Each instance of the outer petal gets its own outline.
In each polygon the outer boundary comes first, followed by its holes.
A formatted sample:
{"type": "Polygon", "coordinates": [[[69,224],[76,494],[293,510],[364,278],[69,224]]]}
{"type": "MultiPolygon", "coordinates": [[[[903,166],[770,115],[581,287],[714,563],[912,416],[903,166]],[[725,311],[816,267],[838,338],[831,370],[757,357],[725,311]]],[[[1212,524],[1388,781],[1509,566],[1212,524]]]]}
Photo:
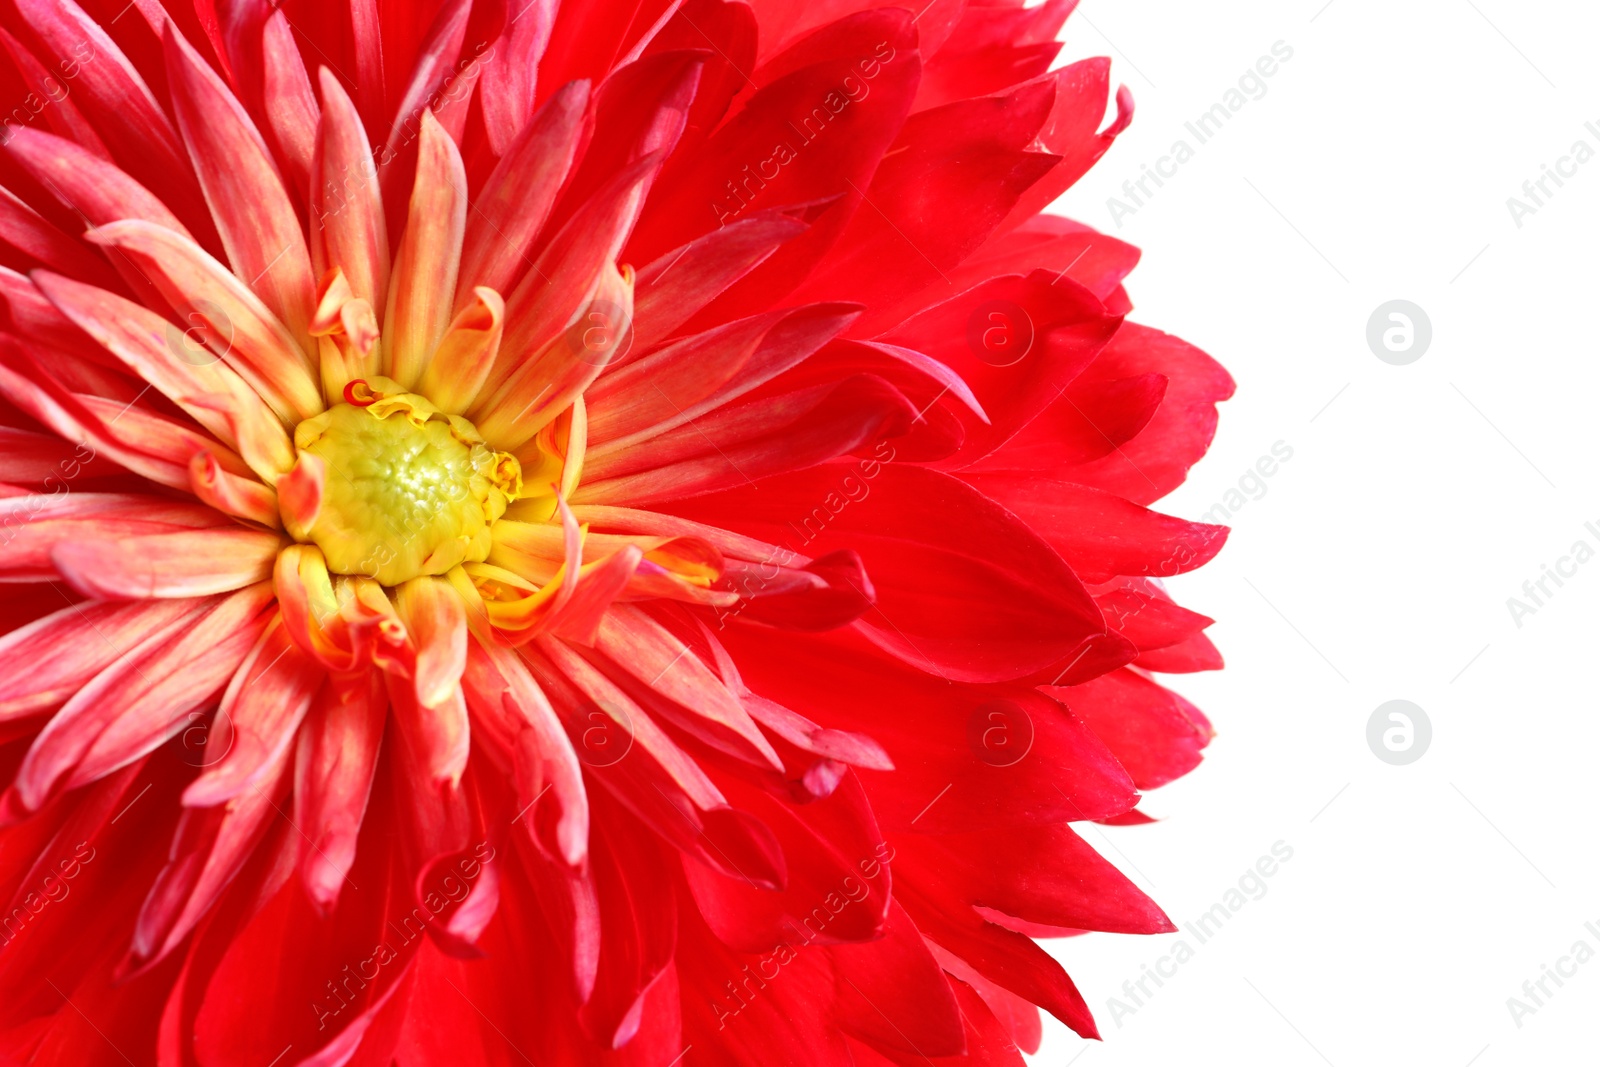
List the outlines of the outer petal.
{"type": "Polygon", "coordinates": [[[960,681],[992,682],[1021,678],[1066,661],[1106,629],[1100,613],[1072,571],[1040,537],[1005,510],[949,476],[923,468],[879,461],[894,454],[891,447],[856,463],[826,465],[673,507],[674,511],[813,554],[849,548],[859,553],[876,591],[876,606],[862,618],[873,640],[898,657],[936,675],[960,681]]]}

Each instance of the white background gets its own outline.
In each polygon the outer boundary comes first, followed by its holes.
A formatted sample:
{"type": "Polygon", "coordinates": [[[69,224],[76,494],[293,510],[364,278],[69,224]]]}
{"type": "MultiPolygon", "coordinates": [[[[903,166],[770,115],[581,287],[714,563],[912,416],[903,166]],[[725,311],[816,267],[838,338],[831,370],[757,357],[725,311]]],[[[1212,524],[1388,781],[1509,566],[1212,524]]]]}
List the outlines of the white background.
{"type": "Polygon", "coordinates": [[[1590,562],[1517,627],[1506,602],[1581,539],[1600,551],[1600,492],[1596,491],[1595,237],[1600,231],[1600,158],[1588,163],[1518,228],[1505,202],[1582,139],[1598,151],[1600,16],[1593,4],[1488,0],[1087,0],[1068,23],[1064,59],[1106,54],[1137,100],[1137,117],[1099,166],[1055,207],[1145,249],[1130,283],[1135,319],[1183,336],[1220,359],[1239,381],[1211,454],[1159,508],[1194,519],[1212,507],[1280,440],[1294,455],[1232,519],[1232,540],[1214,563],[1171,584],[1181,601],[1218,619],[1210,633],[1229,661],[1225,672],[1170,679],[1212,717],[1220,733],[1200,769],[1145,799],[1159,826],[1088,829],[1085,835],[1182,923],[1195,921],[1280,839],[1294,854],[1214,939],[1096,935],[1051,943],[1095,1011],[1106,1042],[1085,1043],[1049,1020],[1040,1064],[1444,1065],[1594,1064],[1600,958],[1587,963],[1518,1027],[1506,1003],[1582,939],[1600,953],[1600,865],[1594,849],[1599,728],[1593,673],[1600,559],[1590,562]],[[1280,40],[1294,58],[1119,229],[1105,202],[1189,133],[1184,130],[1280,40]],[[1366,322],[1378,305],[1397,297],[1420,304],[1432,321],[1432,347],[1411,366],[1386,365],[1367,348],[1366,322]],[[1379,704],[1398,697],[1422,706],[1434,727],[1431,747],[1410,766],[1384,764],[1367,747],[1366,722],[1379,704]],[[1196,954],[1119,1023],[1106,1002],[1183,939],[1196,954]]]}

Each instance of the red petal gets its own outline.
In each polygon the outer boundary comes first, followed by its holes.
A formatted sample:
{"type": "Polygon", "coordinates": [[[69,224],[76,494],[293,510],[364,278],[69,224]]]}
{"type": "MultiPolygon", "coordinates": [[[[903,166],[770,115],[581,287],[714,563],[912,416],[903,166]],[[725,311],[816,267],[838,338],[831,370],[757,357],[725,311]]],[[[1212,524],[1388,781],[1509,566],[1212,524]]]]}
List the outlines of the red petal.
{"type": "Polygon", "coordinates": [[[1184,775],[1201,762],[1201,752],[1209,740],[1209,729],[1202,728],[1189,718],[1184,709],[1187,702],[1134,670],[1122,669],[1077,686],[1049,690],[1097,733],[1142,790],[1155,788],[1184,775]]]}
{"type": "Polygon", "coordinates": [[[907,662],[954,680],[989,682],[1022,678],[1071,657],[1091,638],[1105,632],[1104,620],[1075,575],[1045,542],[1005,510],[954,478],[923,468],[882,462],[894,453],[880,448],[877,458],[825,466],[769,479],[756,488],[734,491],[672,507],[694,518],[817,554],[848,548],[859,552],[877,593],[876,606],[862,618],[873,640],[907,662]]]}
{"type": "Polygon", "coordinates": [[[149,534],[116,540],[75,539],[57,544],[51,557],[64,578],[87,596],[103,599],[188,598],[235,590],[269,578],[282,541],[277,533],[239,529],[219,529],[189,532],[149,534]]]}
{"type": "Polygon", "coordinates": [[[1228,528],[1186,521],[1145,509],[1114,494],[1033,472],[982,472],[962,475],[963,479],[1040,531],[1085,581],[1099,584],[1120,575],[1168,577],[1195,569],[1214,557],[1226,541],[1228,528]]]}

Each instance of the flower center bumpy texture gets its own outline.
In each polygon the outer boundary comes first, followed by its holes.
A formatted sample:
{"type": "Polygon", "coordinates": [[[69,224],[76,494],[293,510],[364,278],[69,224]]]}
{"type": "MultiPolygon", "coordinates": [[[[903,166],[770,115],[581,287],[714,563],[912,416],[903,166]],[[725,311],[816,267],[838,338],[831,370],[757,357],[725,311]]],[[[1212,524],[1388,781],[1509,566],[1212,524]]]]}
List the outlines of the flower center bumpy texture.
{"type": "Polygon", "coordinates": [[[369,384],[376,398],[337,405],[296,427],[294,441],[302,466],[310,456],[323,467],[320,502],[310,518],[285,516],[286,527],[297,540],[320,547],[331,573],[364,576],[392,586],[423,575],[442,575],[462,563],[485,561],[491,548],[490,528],[522,490],[521,470],[516,458],[489,449],[474,425],[464,418],[443,413],[427,400],[380,379],[369,384]]]}

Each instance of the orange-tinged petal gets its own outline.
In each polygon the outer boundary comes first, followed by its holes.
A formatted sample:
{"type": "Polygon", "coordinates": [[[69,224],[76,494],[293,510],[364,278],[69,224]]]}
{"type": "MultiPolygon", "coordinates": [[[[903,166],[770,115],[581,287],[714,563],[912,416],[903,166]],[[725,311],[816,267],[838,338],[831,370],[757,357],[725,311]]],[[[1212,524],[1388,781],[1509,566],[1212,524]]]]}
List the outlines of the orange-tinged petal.
{"type": "Polygon", "coordinates": [[[298,342],[260,299],[225,267],[184,235],[149,222],[125,221],[103,226],[86,234],[89,240],[125,254],[160,292],[184,321],[207,329],[190,331],[190,337],[200,332],[207,347],[252,386],[282,420],[294,422],[315,416],[324,409],[315,367],[298,342]]]}
{"type": "Polygon", "coordinates": [[[270,488],[253,479],[229,472],[210,451],[199,451],[190,459],[190,486],[200,500],[224,513],[272,528],[281,527],[276,493],[270,488]]]}
{"type": "Polygon", "coordinates": [[[590,303],[602,272],[609,267],[615,272],[614,263],[642,205],[645,190],[662,162],[657,152],[628,167],[591,198],[548,243],[517,287],[507,296],[508,330],[488,386],[497,396],[512,373],[561,339],[563,333],[578,320],[590,303]]]}
{"type": "Polygon", "coordinates": [[[627,345],[632,325],[632,272],[608,263],[601,269],[594,293],[577,320],[550,346],[516,370],[487,403],[477,405],[475,421],[486,439],[503,451],[515,451],[572,406],[604,370],[608,362],[627,345]]]}
{"type": "Polygon", "coordinates": [[[244,108],[200,56],[169,23],[164,39],[167,73],[178,123],[232,266],[299,341],[310,347],[307,326],[311,317],[315,283],[301,222],[271,155],[244,108]]]}
{"type": "Polygon", "coordinates": [[[449,326],[459,267],[467,204],[467,188],[464,168],[457,147],[429,110],[423,110],[417,170],[404,236],[396,255],[383,324],[386,374],[407,389],[415,388],[430,355],[449,326]]]}
{"type": "Polygon", "coordinates": [[[348,627],[341,615],[341,606],[321,551],[313,545],[296,544],[287,547],[279,554],[274,567],[274,584],[283,620],[290,635],[303,650],[319,659],[330,671],[351,671],[361,666],[355,657],[348,627]]]}
{"type": "Polygon", "coordinates": [[[349,280],[340,267],[334,267],[325,274],[319,284],[317,309],[310,329],[320,346],[320,376],[324,396],[331,405],[342,401],[345,388],[352,381],[370,379],[379,375],[381,364],[379,344],[381,336],[373,306],[366,299],[355,296],[349,280]]]}
{"type": "Polygon", "coordinates": [[[303,537],[315,524],[321,510],[326,479],[326,461],[315,453],[300,453],[294,467],[279,479],[277,485],[277,504],[285,526],[292,536],[303,537]]]}
{"type": "Polygon", "coordinates": [[[435,707],[449,698],[459,682],[465,663],[467,639],[465,609],[460,598],[445,580],[432,577],[420,577],[403,583],[395,591],[395,605],[416,646],[417,652],[414,676],[417,699],[426,708],[435,707]]]}
{"type": "Polygon", "coordinates": [[[282,423],[267,405],[235,372],[206,353],[197,356],[179,329],[155,313],[107,291],[46,272],[34,272],[33,281],[63,313],[120,360],[230,446],[236,448],[255,471],[271,484],[294,463],[294,450],[282,423]]]}
{"type": "Polygon", "coordinates": [[[377,170],[361,118],[336,77],[324,67],[319,73],[323,104],[312,193],[312,254],[319,276],[332,269],[343,270],[353,295],[375,308],[385,306],[390,270],[390,252],[377,170]]]}
{"type": "MultiPolygon", "coordinates": [[[[596,647],[616,666],[655,693],[707,723],[739,738],[745,743],[732,750],[743,758],[755,758],[781,770],[783,763],[739,701],[685,643],[638,608],[628,605],[616,605],[600,622],[596,647]]],[[[729,742],[714,731],[707,741],[725,748],[729,742]]]]}
{"type": "Polygon", "coordinates": [[[490,371],[499,347],[504,326],[505,308],[503,299],[493,289],[481,286],[473,290],[473,299],[458,312],[422,372],[417,390],[447,414],[460,415],[471,407],[490,371]]]}
{"type": "Polygon", "coordinates": [[[283,539],[276,533],[235,528],[145,535],[116,540],[74,540],[57,544],[51,557],[66,580],[85,595],[102,599],[183,598],[235,590],[269,578],[283,539]]]}

